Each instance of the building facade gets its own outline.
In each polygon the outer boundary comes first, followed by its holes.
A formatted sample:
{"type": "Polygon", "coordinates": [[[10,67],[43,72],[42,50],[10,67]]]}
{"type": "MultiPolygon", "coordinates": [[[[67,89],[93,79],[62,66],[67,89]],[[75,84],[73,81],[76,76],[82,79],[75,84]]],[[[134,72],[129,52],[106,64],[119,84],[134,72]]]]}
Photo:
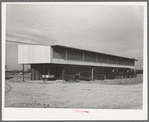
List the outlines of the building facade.
{"type": "Polygon", "coordinates": [[[79,78],[81,80],[103,80],[107,79],[124,78],[136,77],[135,66],[135,61],[138,61],[137,60],[133,58],[129,58],[106,54],[91,51],[80,49],[58,45],[45,46],[29,45],[19,45],[18,48],[18,63],[21,64],[30,64],[31,66],[31,80],[42,80],[42,75],[54,75],[55,79],[62,80],[75,80],[79,78]]]}

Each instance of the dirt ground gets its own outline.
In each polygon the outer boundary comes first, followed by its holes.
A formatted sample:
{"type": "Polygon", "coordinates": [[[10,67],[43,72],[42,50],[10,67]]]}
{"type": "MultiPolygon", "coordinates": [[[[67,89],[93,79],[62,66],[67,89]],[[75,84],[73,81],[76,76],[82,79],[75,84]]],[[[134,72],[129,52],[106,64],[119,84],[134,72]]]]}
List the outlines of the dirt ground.
{"type": "Polygon", "coordinates": [[[142,97],[143,83],[132,84],[114,85],[106,84],[102,83],[105,81],[95,81],[89,82],[85,81],[77,82],[53,81],[48,81],[47,83],[43,83],[43,81],[39,81],[15,82],[11,82],[10,83],[11,79],[6,81],[6,88],[8,88],[8,92],[5,93],[5,107],[17,107],[44,108],[42,107],[49,108],[82,108],[103,109],[142,109],[142,97]],[[9,91],[9,87],[11,88],[9,91]]]}

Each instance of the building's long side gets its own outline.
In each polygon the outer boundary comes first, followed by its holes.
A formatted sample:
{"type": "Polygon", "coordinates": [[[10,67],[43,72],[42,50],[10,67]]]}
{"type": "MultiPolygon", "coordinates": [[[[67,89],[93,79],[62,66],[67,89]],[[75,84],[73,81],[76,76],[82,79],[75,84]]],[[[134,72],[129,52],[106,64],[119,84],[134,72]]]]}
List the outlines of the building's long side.
{"type": "Polygon", "coordinates": [[[51,62],[47,63],[39,63],[31,64],[32,73],[31,74],[31,80],[40,80],[42,79],[42,75],[55,75],[55,78],[61,80],[75,80],[77,75],[79,75],[81,80],[94,80],[98,79],[102,80],[106,79],[123,78],[136,77],[136,75],[134,67],[135,60],[132,59],[115,56],[103,54],[80,50],[74,49],[58,46],[52,46],[51,48],[50,57],[49,55],[50,59],[51,62]]]}
{"type": "Polygon", "coordinates": [[[87,66],[80,65],[76,65],[58,64],[31,64],[31,80],[42,80],[42,75],[55,75],[56,79],[59,80],[75,80],[78,73],[80,75],[80,79],[85,80],[99,80],[110,79],[121,78],[125,78],[136,77],[135,71],[134,69],[126,68],[121,68],[105,67],[87,66]]]}

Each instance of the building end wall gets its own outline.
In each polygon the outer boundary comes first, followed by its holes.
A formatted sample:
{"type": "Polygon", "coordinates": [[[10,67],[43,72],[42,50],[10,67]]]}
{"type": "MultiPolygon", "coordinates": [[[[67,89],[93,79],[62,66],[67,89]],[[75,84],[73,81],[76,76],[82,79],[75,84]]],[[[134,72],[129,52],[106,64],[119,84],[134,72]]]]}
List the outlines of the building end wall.
{"type": "Polygon", "coordinates": [[[50,46],[46,46],[32,45],[18,45],[18,64],[29,64],[44,63],[51,63],[51,48],[50,46]]]}

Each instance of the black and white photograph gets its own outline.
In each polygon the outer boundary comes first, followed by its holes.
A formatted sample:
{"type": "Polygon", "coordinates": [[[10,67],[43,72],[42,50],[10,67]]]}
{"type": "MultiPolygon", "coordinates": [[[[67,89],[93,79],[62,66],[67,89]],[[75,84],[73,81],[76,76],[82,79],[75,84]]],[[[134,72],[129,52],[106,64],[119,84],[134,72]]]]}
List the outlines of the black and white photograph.
{"type": "Polygon", "coordinates": [[[84,119],[89,119],[90,116],[95,117],[94,119],[116,119],[115,116],[124,120],[131,118],[139,120],[147,118],[147,79],[146,75],[147,61],[146,63],[147,55],[146,49],[147,41],[147,2],[95,2],[96,3],[88,2],[47,2],[43,3],[37,2],[29,2],[21,3],[9,2],[7,3],[3,3],[2,10],[4,16],[2,20],[4,32],[2,31],[3,41],[2,39],[4,53],[3,68],[3,103],[4,119],[16,119],[25,116],[21,110],[26,112],[27,119],[31,119],[37,117],[38,120],[42,119],[49,114],[52,120],[60,119],[60,116],[55,116],[56,113],[59,113],[63,119],[73,119],[68,115],[73,115],[80,120],[82,115],[84,119]],[[20,114],[14,117],[15,111],[8,117],[8,113],[13,110],[16,110],[20,114]],[[108,117],[101,115],[108,111],[108,117]],[[139,115],[132,114],[131,112],[140,113],[139,115]],[[123,112],[124,116],[118,114],[123,112]],[[42,117],[39,111],[43,114],[42,117]],[[37,115],[32,116],[33,113],[37,115]]]}

